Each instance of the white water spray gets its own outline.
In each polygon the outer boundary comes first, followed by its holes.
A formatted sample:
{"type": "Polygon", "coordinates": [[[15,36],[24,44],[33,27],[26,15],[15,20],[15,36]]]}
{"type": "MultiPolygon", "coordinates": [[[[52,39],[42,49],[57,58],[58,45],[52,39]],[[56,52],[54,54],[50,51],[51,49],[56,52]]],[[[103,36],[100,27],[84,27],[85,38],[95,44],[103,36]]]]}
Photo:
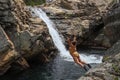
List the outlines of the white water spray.
{"type": "MultiPolygon", "coordinates": [[[[69,51],[67,51],[65,47],[59,34],[55,28],[55,24],[49,19],[44,11],[41,10],[43,9],[38,8],[34,7],[36,8],[31,8],[32,10],[35,14],[36,15],[40,18],[46,23],[49,30],[49,32],[52,38],[55,45],[59,51],[61,56],[62,57],[66,60],[71,61],[73,61],[72,57],[70,56],[69,51]]],[[[99,60],[94,57],[94,55],[92,56],[88,56],[84,54],[81,54],[80,57],[85,61],[88,63],[101,63],[102,59],[102,56],[100,56],[99,60]]]]}

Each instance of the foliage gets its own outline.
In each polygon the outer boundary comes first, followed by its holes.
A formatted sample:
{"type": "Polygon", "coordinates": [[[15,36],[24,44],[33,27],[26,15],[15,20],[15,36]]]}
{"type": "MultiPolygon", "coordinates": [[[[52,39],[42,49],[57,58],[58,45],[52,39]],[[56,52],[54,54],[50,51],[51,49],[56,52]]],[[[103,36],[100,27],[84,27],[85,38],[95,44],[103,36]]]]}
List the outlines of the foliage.
{"type": "Polygon", "coordinates": [[[32,6],[39,5],[45,3],[45,0],[24,0],[27,6],[28,5],[32,6]]]}

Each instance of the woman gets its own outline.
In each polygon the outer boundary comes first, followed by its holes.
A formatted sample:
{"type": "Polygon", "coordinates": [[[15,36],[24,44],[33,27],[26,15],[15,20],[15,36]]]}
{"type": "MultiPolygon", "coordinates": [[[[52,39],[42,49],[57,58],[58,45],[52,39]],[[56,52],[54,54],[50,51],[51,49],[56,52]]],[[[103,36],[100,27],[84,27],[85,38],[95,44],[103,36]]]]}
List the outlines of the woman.
{"type": "Polygon", "coordinates": [[[69,51],[74,60],[74,62],[81,66],[82,67],[87,71],[86,67],[84,66],[86,65],[90,68],[92,67],[88,64],[82,61],[81,60],[79,56],[79,54],[76,49],[76,44],[77,42],[76,39],[75,35],[72,42],[69,37],[68,39],[67,37],[67,41],[69,46],[69,51]]]}

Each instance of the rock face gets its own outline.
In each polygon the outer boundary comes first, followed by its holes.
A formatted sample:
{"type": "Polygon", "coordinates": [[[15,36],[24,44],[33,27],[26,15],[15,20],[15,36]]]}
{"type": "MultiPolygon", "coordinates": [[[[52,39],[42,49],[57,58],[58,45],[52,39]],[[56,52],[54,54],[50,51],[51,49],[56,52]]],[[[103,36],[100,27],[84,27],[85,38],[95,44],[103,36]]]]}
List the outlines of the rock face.
{"type": "Polygon", "coordinates": [[[6,71],[9,69],[10,65],[10,63],[14,60],[13,56],[17,56],[17,55],[13,49],[14,49],[14,45],[13,44],[8,37],[2,28],[1,26],[0,29],[0,46],[1,44],[0,49],[0,75],[1,75],[6,71]]]}
{"type": "Polygon", "coordinates": [[[108,44],[104,44],[109,40],[106,40],[106,37],[102,36],[98,37],[96,36],[98,35],[104,26],[103,19],[102,20],[102,15],[106,12],[106,8],[111,1],[112,0],[107,1],[103,0],[85,0],[55,0],[56,1],[52,1],[54,2],[42,6],[42,9],[46,12],[56,25],[56,26],[60,32],[61,33],[66,37],[66,35],[77,35],[78,39],[78,45],[90,45],[94,46],[96,45],[100,46],[109,45],[109,42],[108,44]],[[104,40],[105,42],[102,41],[104,40]],[[101,37],[101,41],[100,39],[101,37]],[[97,40],[96,38],[97,37],[97,40]]]}
{"type": "Polygon", "coordinates": [[[110,4],[114,4],[116,1],[117,0],[112,1],[114,0],[89,0],[95,3],[98,8],[100,12],[105,12],[106,11],[106,7],[107,9],[110,4]]]}
{"type": "Polygon", "coordinates": [[[51,37],[48,32],[48,30],[44,22],[38,18],[36,17],[32,17],[30,13],[27,9],[25,3],[22,1],[24,0],[0,0],[0,75],[1,75],[7,71],[11,66],[12,68],[11,64],[14,63],[21,64],[25,69],[25,65],[26,67],[30,67],[25,59],[31,60],[29,59],[34,59],[34,60],[38,58],[40,60],[36,62],[43,61],[48,61],[51,56],[56,55],[54,54],[52,55],[51,53],[56,50],[55,46],[53,44],[51,37]],[[36,56],[38,57],[35,57],[36,56]]]}
{"type": "Polygon", "coordinates": [[[120,11],[119,13],[120,7],[119,1],[117,4],[117,1],[115,5],[115,1],[111,3],[108,7],[108,12],[103,16],[104,26],[104,27],[101,32],[96,38],[95,40],[97,40],[97,42],[101,42],[98,44],[101,44],[107,47],[110,47],[120,39],[120,36],[119,38],[120,35],[119,29],[120,30],[119,24],[120,26],[119,22],[120,16],[119,15],[120,11]]]}
{"type": "Polygon", "coordinates": [[[120,25],[119,21],[120,23],[120,14],[119,16],[120,10],[120,4],[118,3],[119,4],[115,4],[111,10],[105,15],[104,21],[105,25],[104,30],[105,35],[109,40],[111,44],[112,45],[120,39],[120,36],[119,38],[120,35],[119,29],[120,30],[119,24],[120,25]]]}
{"type": "Polygon", "coordinates": [[[13,44],[8,37],[2,28],[1,26],[0,29],[0,43],[1,47],[0,45],[0,51],[2,55],[2,52],[9,51],[9,49],[13,49],[14,48],[13,44]]]}
{"type": "Polygon", "coordinates": [[[120,41],[118,41],[115,45],[111,46],[113,47],[111,48],[105,53],[110,55],[112,56],[104,57],[104,63],[103,63],[92,69],[88,71],[85,75],[86,76],[84,76],[77,80],[119,80],[120,78],[120,48],[119,50],[120,46],[120,41]]]}
{"type": "Polygon", "coordinates": [[[120,3],[117,3],[111,6],[113,7],[111,8],[110,9],[106,15],[105,14],[104,21],[105,25],[104,30],[103,29],[105,35],[108,39],[109,40],[111,45],[113,45],[112,47],[105,52],[105,55],[103,59],[103,63],[92,69],[87,72],[85,76],[84,76],[77,80],[119,80],[120,78],[120,39],[119,35],[120,37],[119,29],[120,31],[119,24],[119,20],[120,18],[118,14],[119,14],[119,9],[120,3]]]}

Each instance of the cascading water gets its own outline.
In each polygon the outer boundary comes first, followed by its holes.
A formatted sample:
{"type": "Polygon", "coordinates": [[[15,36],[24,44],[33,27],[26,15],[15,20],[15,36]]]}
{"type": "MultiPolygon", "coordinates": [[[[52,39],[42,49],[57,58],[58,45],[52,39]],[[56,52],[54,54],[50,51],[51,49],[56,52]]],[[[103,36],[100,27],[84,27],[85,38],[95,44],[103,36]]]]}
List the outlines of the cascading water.
{"type": "Polygon", "coordinates": [[[40,8],[32,8],[32,11],[34,11],[37,16],[39,16],[46,23],[49,30],[49,32],[53,40],[53,41],[58,50],[58,49],[61,55],[61,56],[68,57],[69,58],[70,56],[69,56],[69,52],[66,49],[58,32],[57,32],[57,30],[55,29],[55,24],[47,16],[45,12],[43,12],[40,8]],[[68,56],[69,56],[69,57],[68,56]]]}
{"type": "MultiPolygon", "coordinates": [[[[55,45],[59,51],[60,52],[60,56],[63,58],[65,59],[63,60],[72,61],[73,61],[72,57],[70,56],[69,51],[67,51],[65,47],[59,34],[55,28],[55,24],[49,19],[44,11],[42,11],[42,9],[35,7],[30,9],[36,14],[34,15],[38,16],[40,18],[46,23],[49,30],[49,32],[52,38],[55,45]]],[[[101,63],[102,61],[102,56],[101,56],[98,58],[96,58],[96,55],[89,55],[81,54],[80,56],[82,60],[86,61],[88,63],[101,63]]]]}

